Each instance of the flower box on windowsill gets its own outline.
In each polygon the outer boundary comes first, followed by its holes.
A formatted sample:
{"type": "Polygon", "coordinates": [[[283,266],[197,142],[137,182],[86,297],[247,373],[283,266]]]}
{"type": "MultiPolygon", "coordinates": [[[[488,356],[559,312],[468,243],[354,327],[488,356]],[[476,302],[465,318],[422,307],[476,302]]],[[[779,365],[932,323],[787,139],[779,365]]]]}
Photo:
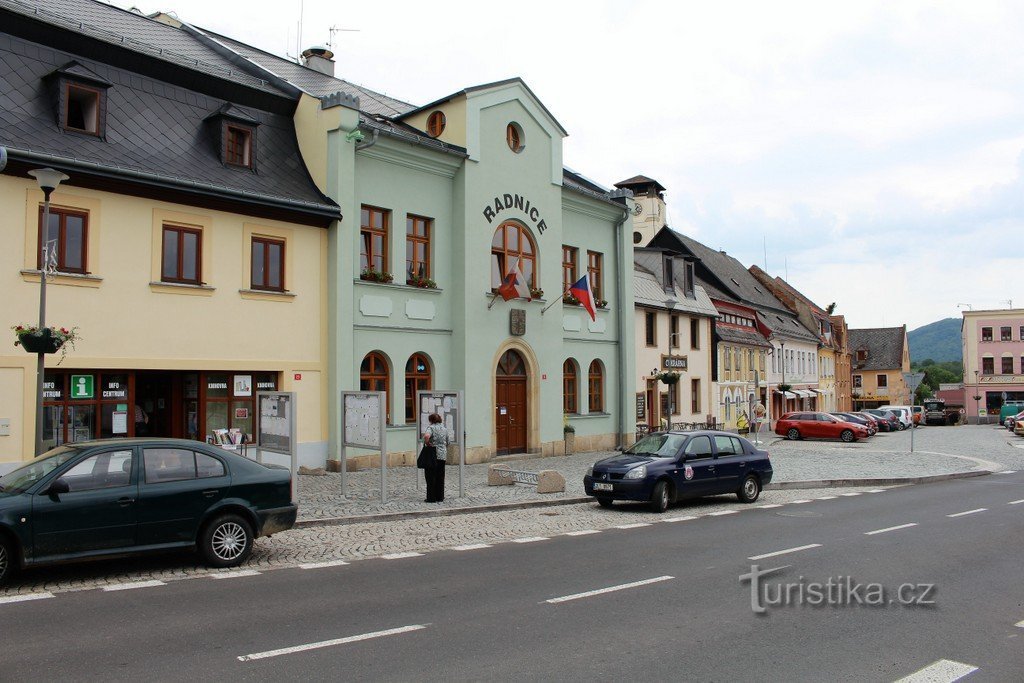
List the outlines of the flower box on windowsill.
{"type": "Polygon", "coordinates": [[[360,279],[364,281],[383,283],[393,283],[393,274],[386,272],[369,269],[361,272],[360,279]]]}
{"type": "Polygon", "coordinates": [[[439,289],[435,281],[429,278],[421,277],[413,277],[411,278],[407,278],[406,285],[421,289],[439,289]]]}

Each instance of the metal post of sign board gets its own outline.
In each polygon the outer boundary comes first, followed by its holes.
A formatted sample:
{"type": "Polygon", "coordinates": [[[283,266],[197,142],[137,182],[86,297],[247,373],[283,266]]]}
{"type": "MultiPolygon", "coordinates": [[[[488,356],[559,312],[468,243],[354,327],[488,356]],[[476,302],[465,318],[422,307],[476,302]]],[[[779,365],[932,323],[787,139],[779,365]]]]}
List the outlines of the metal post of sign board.
{"type": "Polygon", "coordinates": [[[464,393],[460,390],[417,391],[416,397],[419,417],[418,421],[419,433],[426,431],[429,415],[435,412],[441,416],[443,424],[448,428],[450,443],[459,445],[459,497],[465,497],[465,461],[466,437],[464,415],[464,393]]]}
{"type": "Polygon", "coordinates": [[[911,443],[910,452],[914,453],[914,434],[917,425],[914,422],[913,406],[916,406],[916,391],[919,386],[925,377],[925,373],[902,373],[906,384],[911,394],[911,404],[912,408],[910,417],[911,421],[911,443]]]}
{"type": "Polygon", "coordinates": [[[380,391],[341,391],[342,414],[340,460],[340,468],[342,476],[342,496],[347,496],[347,446],[379,450],[381,461],[381,504],[387,503],[387,486],[386,399],[385,393],[380,391]]]}
{"type": "Polygon", "coordinates": [[[298,458],[296,434],[297,426],[295,392],[271,392],[256,392],[257,409],[256,414],[256,438],[257,461],[262,463],[262,451],[289,455],[291,478],[291,498],[293,503],[298,503],[298,458]]]}

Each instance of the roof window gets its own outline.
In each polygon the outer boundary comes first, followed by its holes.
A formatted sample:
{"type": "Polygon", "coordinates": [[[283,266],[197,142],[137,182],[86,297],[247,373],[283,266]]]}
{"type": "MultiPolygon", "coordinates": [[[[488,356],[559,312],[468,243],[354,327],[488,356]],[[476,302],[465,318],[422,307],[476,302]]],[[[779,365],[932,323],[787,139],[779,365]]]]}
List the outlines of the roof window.
{"type": "Polygon", "coordinates": [[[257,156],[257,136],[258,120],[242,109],[227,102],[205,119],[212,128],[212,133],[218,145],[218,155],[224,165],[255,171],[257,156]]]}
{"type": "Polygon", "coordinates": [[[103,137],[105,130],[105,122],[107,106],[107,91],[111,83],[73,60],[48,76],[57,79],[57,108],[61,130],[103,137]]]}

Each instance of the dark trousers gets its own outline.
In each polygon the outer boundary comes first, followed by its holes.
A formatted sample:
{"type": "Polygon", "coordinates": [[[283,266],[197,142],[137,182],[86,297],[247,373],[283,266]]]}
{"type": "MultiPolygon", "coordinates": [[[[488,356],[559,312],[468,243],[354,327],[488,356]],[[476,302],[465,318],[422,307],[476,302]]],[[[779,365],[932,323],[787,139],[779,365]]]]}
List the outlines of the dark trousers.
{"type": "Polygon", "coordinates": [[[426,481],[426,502],[443,502],[444,496],[445,460],[435,459],[430,466],[424,470],[426,481]]]}

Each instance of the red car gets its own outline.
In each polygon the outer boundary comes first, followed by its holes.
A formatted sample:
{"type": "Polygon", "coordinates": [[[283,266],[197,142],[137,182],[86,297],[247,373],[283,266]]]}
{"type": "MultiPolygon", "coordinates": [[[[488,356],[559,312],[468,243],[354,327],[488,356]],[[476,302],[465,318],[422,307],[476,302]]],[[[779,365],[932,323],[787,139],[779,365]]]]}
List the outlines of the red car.
{"type": "Polygon", "coordinates": [[[820,412],[792,412],[784,414],[778,421],[775,428],[776,433],[791,440],[811,438],[839,439],[845,442],[851,442],[861,438],[867,438],[869,434],[867,429],[864,425],[843,421],[829,414],[820,412]]]}

